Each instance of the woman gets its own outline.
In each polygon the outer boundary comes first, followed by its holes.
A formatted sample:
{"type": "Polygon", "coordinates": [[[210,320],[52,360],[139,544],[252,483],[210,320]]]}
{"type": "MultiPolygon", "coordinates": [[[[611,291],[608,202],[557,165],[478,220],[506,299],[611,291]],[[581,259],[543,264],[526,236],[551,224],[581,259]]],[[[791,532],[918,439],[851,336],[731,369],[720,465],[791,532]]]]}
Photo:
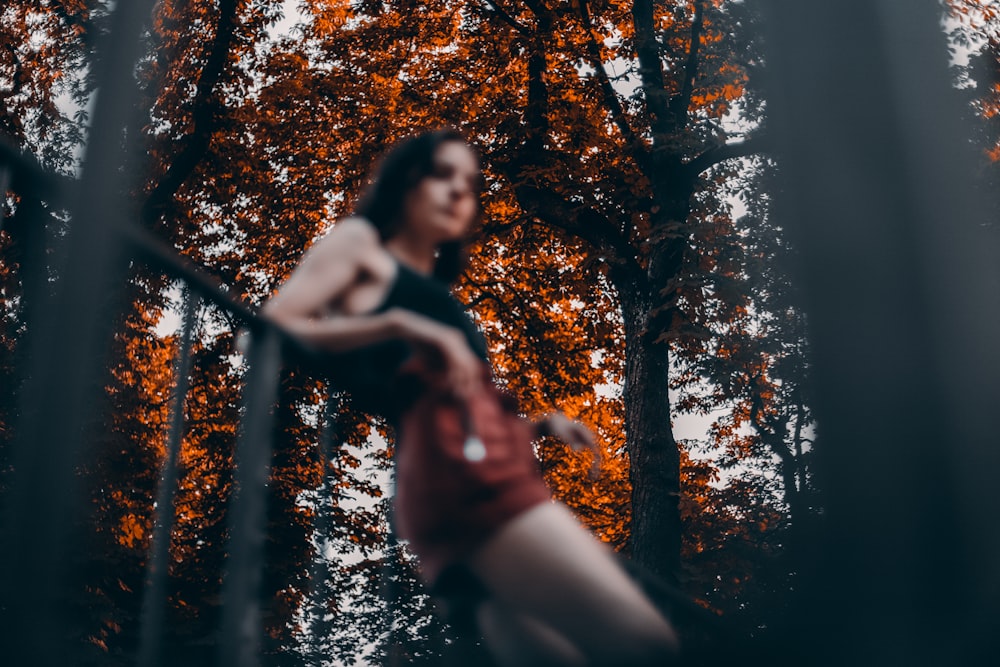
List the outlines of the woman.
{"type": "Polygon", "coordinates": [[[502,665],[662,664],[677,648],[675,631],[624,572],[611,551],[582,528],[566,508],[551,501],[533,459],[531,440],[541,434],[556,436],[576,448],[596,446],[589,430],[557,413],[535,423],[520,418],[490,380],[485,343],[447,286],[461,270],[461,246],[479,213],[480,169],[476,155],[457,132],[443,129],[409,138],[387,154],[373,183],[356,208],[356,215],[342,220],[304,255],[298,267],[263,309],[264,314],[295,337],[334,354],[336,373],[363,409],[386,416],[397,428],[395,522],[398,533],[418,556],[421,574],[432,593],[446,599],[461,593],[471,580],[482,593],[475,616],[491,650],[502,665]]]}

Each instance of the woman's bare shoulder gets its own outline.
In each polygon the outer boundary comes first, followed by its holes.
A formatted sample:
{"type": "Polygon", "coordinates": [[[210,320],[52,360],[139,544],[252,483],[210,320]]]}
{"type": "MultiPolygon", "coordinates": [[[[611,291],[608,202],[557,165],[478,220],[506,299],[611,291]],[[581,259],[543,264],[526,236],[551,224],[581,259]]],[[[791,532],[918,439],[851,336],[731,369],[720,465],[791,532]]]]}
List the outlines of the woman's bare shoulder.
{"type": "Polygon", "coordinates": [[[382,252],[381,238],[377,230],[366,218],[351,216],[340,220],[323,236],[314,243],[303,258],[302,263],[319,263],[326,264],[329,260],[336,259],[341,261],[352,258],[356,263],[361,262],[369,255],[382,252]]]}
{"type": "Polygon", "coordinates": [[[343,236],[350,236],[356,239],[376,243],[380,242],[379,232],[371,222],[365,217],[352,215],[341,219],[335,224],[327,235],[328,236],[335,234],[343,236]]]}
{"type": "Polygon", "coordinates": [[[362,271],[385,254],[378,232],[365,218],[350,217],[338,221],[329,232],[315,242],[304,254],[290,276],[265,305],[265,312],[275,316],[290,309],[292,313],[311,315],[334,300],[341,298],[362,271]]]}
{"type": "Polygon", "coordinates": [[[321,247],[332,250],[353,250],[368,249],[381,246],[381,241],[378,230],[365,218],[357,216],[351,216],[338,220],[331,229],[314,244],[314,248],[321,247]]]}

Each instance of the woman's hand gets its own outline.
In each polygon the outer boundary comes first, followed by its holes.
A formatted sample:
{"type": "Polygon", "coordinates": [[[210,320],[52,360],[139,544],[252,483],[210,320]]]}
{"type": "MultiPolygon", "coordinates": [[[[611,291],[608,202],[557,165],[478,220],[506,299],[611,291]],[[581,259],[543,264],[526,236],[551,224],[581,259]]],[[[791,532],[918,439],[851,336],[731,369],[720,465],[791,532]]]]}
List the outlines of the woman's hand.
{"type": "Polygon", "coordinates": [[[571,420],[561,413],[551,413],[537,423],[538,432],[540,436],[551,436],[562,440],[576,451],[580,451],[586,448],[592,450],[593,458],[590,474],[593,479],[600,477],[602,458],[602,451],[592,431],[580,422],[571,420]]]}
{"type": "Polygon", "coordinates": [[[471,350],[464,333],[457,329],[413,312],[401,309],[394,309],[388,312],[395,322],[402,336],[416,345],[418,356],[428,360],[430,368],[439,367],[443,374],[440,381],[458,398],[464,400],[481,390],[484,379],[484,362],[471,350]]]}
{"type": "Polygon", "coordinates": [[[482,389],[483,377],[483,362],[471,349],[463,333],[451,327],[442,326],[442,330],[433,344],[435,351],[441,355],[444,364],[445,380],[447,385],[458,399],[466,400],[482,389]]]}

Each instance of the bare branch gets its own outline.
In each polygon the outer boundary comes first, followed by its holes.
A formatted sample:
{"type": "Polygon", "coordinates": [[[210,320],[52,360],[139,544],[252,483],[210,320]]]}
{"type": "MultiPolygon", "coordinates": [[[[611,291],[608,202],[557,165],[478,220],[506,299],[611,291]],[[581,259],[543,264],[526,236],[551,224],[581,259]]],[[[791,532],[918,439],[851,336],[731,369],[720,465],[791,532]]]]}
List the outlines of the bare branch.
{"type": "Polygon", "coordinates": [[[748,156],[764,152],[769,149],[770,143],[766,137],[762,136],[750,137],[742,141],[715,146],[704,151],[685,165],[685,170],[688,175],[693,178],[716,164],[726,160],[748,156]]]}
{"type": "Polygon", "coordinates": [[[494,0],[484,0],[485,4],[500,18],[506,23],[512,27],[515,31],[524,36],[529,36],[533,33],[528,28],[521,24],[502,8],[499,3],[494,0]]]}
{"type": "Polygon", "coordinates": [[[611,81],[601,55],[590,16],[587,0],[579,0],[579,13],[588,37],[587,45],[588,55],[591,65],[594,69],[602,90],[605,104],[611,114],[612,118],[629,148],[633,158],[643,171],[648,171],[649,163],[649,156],[645,143],[635,133],[630,124],[611,81]]]}
{"type": "Polygon", "coordinates": [[[698,69],[700,44],[703,27],[703,2],[697,1],[695,5],[695,14],[692,22],[690,42],[684,73],[684,79],[680,93],[671,101],[671,108],[676,128],[686,127],[694,84],[698,69]]]}
{"type": "Polygon", "coordinates": [[[593,254],[606,258],[609,262],[633,273],[636,281],[643,281],[645,275],[635,258],[635,251],[628,240],[608,218],[591,207],[569,202],[561,195],[549,189],[532,185],[523,184],[513,186],[520,206],[532,217],[586,243],[593,254]]]}
{"type": "Polygon", "coordinates": [[[211,137],[218,124],[217,105],[213,100],[216,87],[221,77],[233,43],[238,23],[238,0],[221,0],[215,40],[201,75],[192,114],[195,127],[188,136],[183,149],[173,160],[165,175],[148,196],[142,207],[141,215],[143,220],[150,221],[161,213],[188,177],[195,169],[209,147],[211,137]]]}
{"type": "Polygon", "coordinates": [[[654,0],[635,0],[632,10],[635,33],[635,42],[636,56],[639,63],[639,72],[648,110],[653,118],[651,123],[654,134],[664,135],[670,132],[670,116],[669,101],[655,32],[653,14],[654,0]]]}

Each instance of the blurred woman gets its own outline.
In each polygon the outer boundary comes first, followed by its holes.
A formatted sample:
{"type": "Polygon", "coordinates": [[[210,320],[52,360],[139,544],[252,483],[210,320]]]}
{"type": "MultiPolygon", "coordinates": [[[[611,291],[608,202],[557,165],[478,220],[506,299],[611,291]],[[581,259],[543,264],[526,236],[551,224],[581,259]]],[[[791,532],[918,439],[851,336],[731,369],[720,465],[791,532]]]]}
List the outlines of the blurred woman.
{"type": "Polygon", "coordinates": [[[593,448],[597,465],[599,452],[590,430],[556,412],[534,423],[520,417],[514,404],[492,384],[485,341],[449,288],[463,267],[464,244],[478,216],[481,175],[478,157],[459,134],[449,129],[423,133],[400,143],[384,157],[374,180],[350,215],[307,251],[292,274],[263,308],[264,315],[304,342],[331,354],[333,373],[363,411],[383,415],[396,429],[396,466],[395,529],[418,557],[420,573],[432,594],[447,603],[476,591],[476,620],[498,662],[508,665],[661,665],[677,651],[675,630],[619,566],[611,550],[592,536],[565,507],[551,500],[533,456],[532,440],[543,435],[556,436],[575,448],[593,448]]]}

